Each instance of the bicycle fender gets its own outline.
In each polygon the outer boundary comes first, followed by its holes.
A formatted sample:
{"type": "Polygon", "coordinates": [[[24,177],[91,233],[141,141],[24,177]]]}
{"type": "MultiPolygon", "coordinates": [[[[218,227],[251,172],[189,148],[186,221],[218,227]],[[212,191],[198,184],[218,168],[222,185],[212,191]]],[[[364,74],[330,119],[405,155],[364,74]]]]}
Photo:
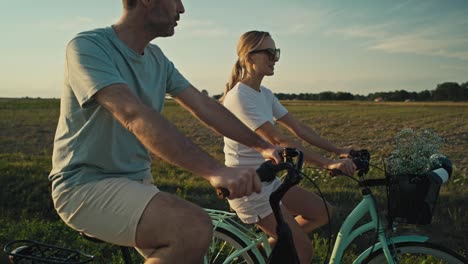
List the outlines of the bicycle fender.
{"type": "MultiPolygon", "coordinates": [[[[388,239],[387,243],[389,244],[393,243],[408,242],[424,242],[430,239],[428,238],[430,237],[420,236],[399,236],[395,237],[392,237],[388,239]]],[[[367,249],[357,257],[353,264],[359,264],[372,253],[371,250],[374,251],[378,250],[382,248],[381,242],[379,242],[372,246],[367,249]]]]}

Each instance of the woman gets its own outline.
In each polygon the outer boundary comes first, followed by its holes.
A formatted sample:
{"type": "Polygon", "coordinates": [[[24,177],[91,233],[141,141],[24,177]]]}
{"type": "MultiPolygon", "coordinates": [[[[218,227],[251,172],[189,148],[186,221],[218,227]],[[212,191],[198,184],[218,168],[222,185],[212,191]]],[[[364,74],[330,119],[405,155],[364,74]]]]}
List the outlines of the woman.
{"type": "MultiPolygon", "coordinates": [[[[355,166],[350,159],[331,160],[305,148],[297,141],[283,134],[274,126],[275,120],[288,129],[296,136],[309,144],[338,155],[348,155],[351,148],[340,148],[322,138],[310,128],[293,117],[268,88],[261,85],[263,78],[274,74],[274,67],[280,56],[280,50],[276,48],[275,43],[268,32],[251,31],[242,35],[237,47],[238,59],[234,66],[229,83],[221,100],[225,106],[250,128],[272,144],[287,147],[293,147],[302,151],[306,162],[325,169],[338,169],[348,174],[353,174],[355,166]]],[[[301,263],[310,263],[312,258],[312,246],[307,234],[328,222],[328,217],[322,199],[313,193],[295,185],[284,197],[282,201],[282,210],[285,219],[292,231],[295,244],[301,263]]],[[[269,203],[269,196],[280,184],[280,179],[276,180],[270,183],[264,183],[260,194],[255,193],[247,197],[229,200],[230,205],[236,212],[241,220],[246,223],[254,223],[271,237],[270,242],[274,245],[276,234],[276,222],[269,203]]],[[[236,167],[250,167],[257,168],[265,159],[255,150],[225,137],[224,139],[225,162],[227,166],[236,167]]]]}

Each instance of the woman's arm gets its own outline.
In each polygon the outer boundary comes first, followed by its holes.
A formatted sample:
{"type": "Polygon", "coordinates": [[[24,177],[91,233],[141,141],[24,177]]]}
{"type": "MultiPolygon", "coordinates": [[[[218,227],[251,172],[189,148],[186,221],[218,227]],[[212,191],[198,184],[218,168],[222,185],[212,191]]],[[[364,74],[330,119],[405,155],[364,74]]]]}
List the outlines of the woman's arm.
{"type": "Polygon", "coordinates": [[[313,129],[306,125],[301,122],[295,118],[289,113],[277,120],[280,124],[284,126],[294,134],[308,143],[321,149],[334,153],[338,155],[346,155],[350,153],[351,147],[343,147],[345,148],[338,147],[333,144],[325,139],[321,138],[313,129]]]}
{"type": "Polygon", "coordinates": [[[265,159],[274,159],[278,164],[281,160],[278,154],[279,149],[274,146],[260,137],[246,126],[228,110],[218,102],[213,99],[206,96],[193,87],[191,85],[190,87],[178,95],[176,96],[176,100],[207,126],[222,135],[257,150],[265,159]]]}
{"type": "Polygon", "coordinates": [[[278,145],[284,147],[293,147],[303,152],[305,161],[314,164],[319,167],[325,169],[338,169],[342,171],[347,174],[351,175],[354,173],[355,167],[354,163],[351,160],[347,159],[334,160],[326,158],[317,153],[312,151],[305,148],[297,141],[281,133],[274,125],[269,122],[266,122],[257,128],[255,132],[260,135],[274,145],[278,145]]]}

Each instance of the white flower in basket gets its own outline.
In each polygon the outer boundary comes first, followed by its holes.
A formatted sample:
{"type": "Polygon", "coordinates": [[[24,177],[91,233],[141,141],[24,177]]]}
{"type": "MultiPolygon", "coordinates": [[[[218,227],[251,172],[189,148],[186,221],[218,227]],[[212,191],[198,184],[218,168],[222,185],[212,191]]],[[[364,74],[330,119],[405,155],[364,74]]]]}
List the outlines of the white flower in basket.
{"type": "Polygon", "coordinates": [[[391,223],[395,220],[402,223],[423,225],[431,223],[432,216],[438,197],[441,184],[447,181],[451,174],[452,170],[452,166],[450,160],[438,151],[444,140],[431,130],[423,130],[418,132],[411,129],[403,129],[395,136],[395,147],[390,156],[386,160],[386,172],[389,177],[388,198],[388,216],[391,223]]]}
{"type": "Polygon", "coordinates": [[[387,172],[391,175],[422,175],[433,167],[433,163],[437,160],[437,157],[442,156],[439,152],[439,148],[443,143],[444,140],[431,130],[414,131],[413,129],[402,129],[395,137],[395,147],[390,156],[386,160],[387,166],[387,172]]]}

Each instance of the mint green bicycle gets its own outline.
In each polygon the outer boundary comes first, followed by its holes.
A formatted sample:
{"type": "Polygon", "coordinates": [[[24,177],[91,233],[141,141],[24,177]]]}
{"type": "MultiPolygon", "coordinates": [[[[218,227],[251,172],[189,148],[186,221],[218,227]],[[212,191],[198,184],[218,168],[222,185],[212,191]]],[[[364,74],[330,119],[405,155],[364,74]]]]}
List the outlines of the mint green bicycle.
{"type": "MultiPolygon", "coordinates": [[[[365,175],[369,172],[370,153],[365,150],[350,152],[358,169],[359,180],[354,178],[357,182],[362,194],[362,199],[344,221],[338,233],[330,258],[329,263],[341,263],[345,251],[356,238],[365,233],[373,231],[376,236],[376,243],[360,253],[353,263],[434,263],[467,264],[468,260],[455,252],[442,246],[429,242],[429,237],[416,235],[408,236],[398,236],[394,234],[395,228],[394,223],[398,221],[413,224],[427,224],[432,216],[432,207],[436,202],[441,182],[440,177],[448,178],[451,173],[451,161],[442,162],[443,166],[428,173],[424,177],[408,176],[404,180],[388,176],[384,179],[365,179],[365,175]],[[388,211],[386,219],[380,216],[371,190],[372,186],[387,186],[388,196],[388,211]],[[363,219],[369,215],[371,219],[362,224],[363,219]]],[[[214,227],[214,233],[212,243],[205,258],[205,263],[257,263],[261,264],[272,263],[294,263],[289,261],[285,262],[277,261],[270,256],[273,250],[269,247],[267,235],[241,223],[237,219],[235,213],[210,209],[206,209],[212,219],[214,227]],[[265,248],[262,252],[258,249],[259,244],[265,248]]],[[[286,186],[286,190],[300,181],[304,175],[300,172],[302,168],[302,153],[295,150],[298,162],[292,165],[294,170],[289,169],[282,184],[286,186]]],[[[279,212],[279,199],[275,206],[270,199],[275,217],[279,212]]],[[[291,163],[292,159],[283,155],[285,162],[291,163]]],[[[333,171],[334,175],[341,172],[333,171]]]]}

